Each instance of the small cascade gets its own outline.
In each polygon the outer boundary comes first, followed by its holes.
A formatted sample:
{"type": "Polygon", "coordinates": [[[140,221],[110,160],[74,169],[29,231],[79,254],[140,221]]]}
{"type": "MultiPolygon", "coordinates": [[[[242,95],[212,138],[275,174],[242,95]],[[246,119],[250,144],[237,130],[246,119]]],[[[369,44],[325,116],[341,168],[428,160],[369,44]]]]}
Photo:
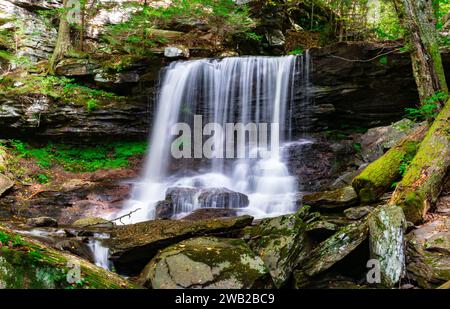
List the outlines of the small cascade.
{"type": "Polygon", "coordinates": [[[282,151],[283,145],[291,141],[293,134],[292,114],[294,109],[308,110],[311,103],[309,98],[310,76],[310,58],[308,52],[301,56],[269,57],[237,57],[173,62],[165,70],[158,95],[156,112],[143,176],[134,185],[132,197],[116,217],[132,212],[127,224],[155,218],[155,207],[165,200],[172,202],[175,218],[201,207],[239,208],[239,213],[252,215],[258,218],[281,215],[295,211],[295,199],[297,191],[296,178],[289,174],[282,151]],[[221,131],[214,129],[209,136],[199,137],[213,143],[213,155],[208,159],[198,152],[195,129],[200,115],[203,125],[213,123],[225,128],[230,124],[256,125],[267,124],[268,137],[264,146],[249,143],[249,135],[244,131],[235,135],[235,153],[246,155],[228,159],[227,136],[221,131]],[[177,140],[184,147],[192,146],[190,159],[174,159],[171,153],[174,141],[178,137],[171,134],[176,123],[183,123],[193,130],[194,141],[177,140]],[[243,201],[242,195],[248,196],[248,201],[243,201]]]}
{"type": "Polygon", "coordinates": [[[89,239],[88,246],[91,250],[94,262],[94,264],[107,270],[111,270],[112,268],[112,263],[109,259],[109,248],[104,246],[102,243],[102,239],[109,237],[103,234],[95,233],[93,236],[93,238],[89,239]]]}

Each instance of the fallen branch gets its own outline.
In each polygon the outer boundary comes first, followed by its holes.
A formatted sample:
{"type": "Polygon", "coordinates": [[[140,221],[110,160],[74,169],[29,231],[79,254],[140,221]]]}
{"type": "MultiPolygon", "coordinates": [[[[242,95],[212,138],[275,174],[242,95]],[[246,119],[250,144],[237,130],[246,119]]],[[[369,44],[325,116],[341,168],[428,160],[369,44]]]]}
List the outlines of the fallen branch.
{"type": "Polygon", "coordinates": [[[377,59],[382,57],[393,53],[401,50],[402,49],[398,48],[388,52],[380,54],[370,59],[349,59],[334,55],[330,54],[327,56],[341,60],[351,62],[363,62],[361,63],[371,62],[377,59]]]}

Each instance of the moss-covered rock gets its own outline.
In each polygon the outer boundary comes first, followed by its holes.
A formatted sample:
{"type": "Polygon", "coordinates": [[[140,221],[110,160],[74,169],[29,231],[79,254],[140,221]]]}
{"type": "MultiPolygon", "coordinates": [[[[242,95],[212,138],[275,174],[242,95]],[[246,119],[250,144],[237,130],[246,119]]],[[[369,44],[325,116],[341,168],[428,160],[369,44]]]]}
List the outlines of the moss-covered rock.
{"type": "Polygon", "coordinates": [[[133,274],[140,272],[152,257],[153,258],[159,250],[188,238],[207,235],[230,235],[250,224],[254,219],[249,216],[240,216],[242,217],[231,218],[209,219],[196,221],[178,220],[158,220],[143,222],[131,225],[118,226],[111,231],[111,238],[104,242],[110,249],[110,257],[118,271],[133,274]]]}
{"type": "Polygon", "coordinates": [[[305,234],[305,230],[306,224],[298,214],[292,214],[278,217],[265,219],[256,227],[251,232],[252,236],[249,244],[253,251],[260,256],[269,270],[276,287],[281,287],[289,278],[293,269],[297,264],[301,260],[309,253],[310,244],[305,234]]]}
{"type": "Polygon", "coordinates": [[[35,240],[20,235],[12,231],[5,227],[0,226],[0,288],[24,289],[27,288],[42,289],[55,288],[59,289],[66,288],[97,288],[101,289],[110,288],[136,288],[137,286],[117,275],[103,269],[75,256],[52,249],[35,240]],[[78,279],[77,270],[79,266],[80,275],[78,279]]]}
{"type": "Polygon", "coordinates": [[[114,225],[115,224],[105,219],[97,217],[86,217],[84,218],[79,219],[72,223],[72,226],[84,228],[85,227],[94,227],[92,226],[98,227],[102,227],[107,226],[105,227],[110,227],[114,225]]]}
{"type": "Polygon", "coordinates": [[[303,204],[308,205],[313,207],[324,208],[335,208],[348,207],[354,205],[358,202],[358,197],[353,187],[349,186],[331,191],[319,192],[309,194],[305,194],[302,198],[303,204]]]}
{"type": "Polygon", "coordinates": [[[404,234],[406,227],[406,222],[404,214],[400,207],[391,205],[385,205],[376,209],[369,218],[369,238],[371,259],[375,259],[379,261],[381,278],[381,284],[387,287],[391,288],[395,286],[405,274],[405,245],[404,234]]]}
{"type": "Polygon", "coordinates": [[[139,280],[142,285],[156,289],[173,288],[207,288],[240,289],[265,287],[270,280],[267,269],[262,260],[250,250],[243,240],[237,239],[223,239],[212,237],[201,237],[187,240],[162,250],[145,268],[141,274],[139,280]]]}

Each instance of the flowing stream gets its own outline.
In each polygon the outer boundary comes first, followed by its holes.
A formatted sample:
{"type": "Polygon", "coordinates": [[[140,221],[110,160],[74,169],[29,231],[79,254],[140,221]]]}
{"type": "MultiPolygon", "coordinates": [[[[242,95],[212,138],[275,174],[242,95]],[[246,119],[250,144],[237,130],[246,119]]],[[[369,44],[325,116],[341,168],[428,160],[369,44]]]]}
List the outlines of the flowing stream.
{"type": "MultiPolygon", "coordinates": [[[[238,214],[249,214],[257,218],[277,216],[295,211],[295,198],[298,189],[295,177],[289,174],[283,151],[285,145],[292,141],[292,112],[294,105],[296,87],[308,88],[310,83],[310,58],[307,52],[301,56],[267,57],[236,57],[221,59],[208,59],[173,62],[165,69],[157,99],[157,105],[144,172],[141,178],[134,183],[132,197],[116,217],[132,212],[131,217],[122,219],[123,223],[133,223],[155,218],[155,207],[159,201],[164,200],[167,191],[180,189],[177,195],[174,217],[179,218],[198,208],[207,207],[237,208],[238,214]],[[185,123],[195,128],[194,115],[201,115],[203,123],[217,123],[224,129],[227,123],[258,124],[267,123],[270,130],[266,148],[249,144],[244,135],[235,146],[236,154],[240,151],[247,154],[244,158],[224,159],[223,154],[227,146],[227,139],[222,132],[211,135],[214,142],[214,156],[210,159],[174,159],[171,154],[171,145],[176,136],[169,134],[176,123],[185,123]],[[224,199],[222,194],[219,198],[201,199],[201,194],[210,190],[230,190],[248,196],[248,206],[240,208],[242,195],[232,194],[224,199]],[[251,159],[249,153],[270,151],[270,155],[251,159]]],[[[311,100],[304,99],[296,103],[296,108],[303,108],[311,100]]],[[[193,156],[199,155],[193,149],[193,156]]]]}

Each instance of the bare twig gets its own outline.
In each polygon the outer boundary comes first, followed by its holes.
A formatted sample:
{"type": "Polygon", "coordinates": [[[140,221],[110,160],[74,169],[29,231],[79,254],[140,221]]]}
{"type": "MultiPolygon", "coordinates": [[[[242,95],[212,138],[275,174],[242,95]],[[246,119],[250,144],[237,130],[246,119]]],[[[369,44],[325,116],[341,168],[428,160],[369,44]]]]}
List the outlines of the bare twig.
{"type": "Polygon", "coordinates": [[[379,54],[376,56],[370,59],[349,59],[345,58],[330,54],[327,56],[345,61],[352,62],[370,62],[377,59],[378,58],[388,55],[395,52],[400,51],[400,48],[396,48],[398,49],[395,49],[385,53],[379,54]]]}

